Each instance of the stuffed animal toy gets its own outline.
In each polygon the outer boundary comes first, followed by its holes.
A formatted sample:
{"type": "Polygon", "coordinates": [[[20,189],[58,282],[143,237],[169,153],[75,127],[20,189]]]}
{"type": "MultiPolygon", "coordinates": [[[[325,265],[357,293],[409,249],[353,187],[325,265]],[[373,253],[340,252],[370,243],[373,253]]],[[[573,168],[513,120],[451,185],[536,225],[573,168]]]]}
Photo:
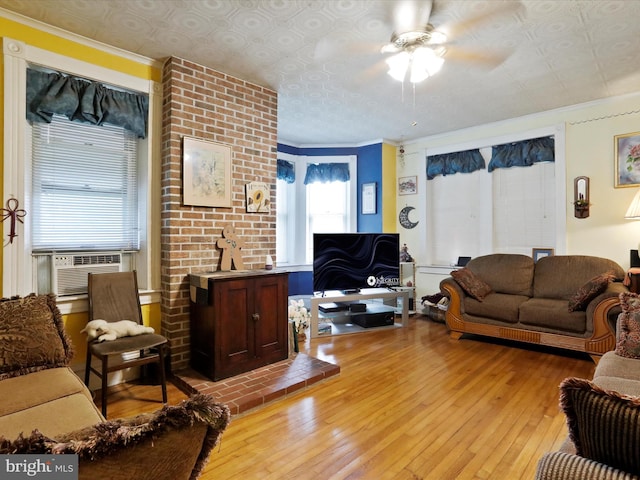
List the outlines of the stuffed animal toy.
{"type": "Polygon", "coordinates": [[[87,334],[89,341],[97,338],[98,342],[111,341],[121,337],[141,335],[142,334],[154,333],[154,329],[129,320],[125,320],[114,322],[108,322],[104,320],[99,319],[88,322],[86,326],[81,332],[87,334]]]}

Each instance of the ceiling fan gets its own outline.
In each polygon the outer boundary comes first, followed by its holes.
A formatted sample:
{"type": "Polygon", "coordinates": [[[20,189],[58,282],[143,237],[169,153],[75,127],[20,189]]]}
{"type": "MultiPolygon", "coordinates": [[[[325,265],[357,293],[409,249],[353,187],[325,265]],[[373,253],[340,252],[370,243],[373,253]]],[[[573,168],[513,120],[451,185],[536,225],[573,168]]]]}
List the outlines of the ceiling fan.
{"type": "Polygon", "coordinates": [[[446,57],[461,60],[480,62],[489,65],[497,65],[507,57],[504,53],[493,53],[482,51],[463,50],[450,43],[449,34],[454,38],[496,15],[511,12],[521,7],[520,2],[515,0],[502,2],[499,10],[491,9],[466,20],[453,25],[446,25],[436,28],[430,21],[434,8],[434,0],[405,0],[398,2],[394,2],[392,11],[394,30],[389,43],[385,44],[379,51],[384,54],[393,54],[385,59],[389,68],[388,73],[392,78],[402,82],[408,77],[411,83],[418,83],[435,74],[442,68],[446,57]]]}

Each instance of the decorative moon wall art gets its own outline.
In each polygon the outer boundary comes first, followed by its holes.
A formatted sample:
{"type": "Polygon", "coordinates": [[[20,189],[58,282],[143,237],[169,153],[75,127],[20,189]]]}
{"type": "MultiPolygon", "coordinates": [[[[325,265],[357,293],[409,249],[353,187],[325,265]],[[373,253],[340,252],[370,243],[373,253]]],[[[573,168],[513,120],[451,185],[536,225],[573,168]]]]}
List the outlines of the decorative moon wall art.
{"type": "Polygon", "coordinates": [[[417,226],[419,222],[412,222],[409,218],[409,213],[416,208],[411,206],[410,206],[406,206],[399,212],[399,222],[402,227],[406,229],[411,229],[417,226]]]}

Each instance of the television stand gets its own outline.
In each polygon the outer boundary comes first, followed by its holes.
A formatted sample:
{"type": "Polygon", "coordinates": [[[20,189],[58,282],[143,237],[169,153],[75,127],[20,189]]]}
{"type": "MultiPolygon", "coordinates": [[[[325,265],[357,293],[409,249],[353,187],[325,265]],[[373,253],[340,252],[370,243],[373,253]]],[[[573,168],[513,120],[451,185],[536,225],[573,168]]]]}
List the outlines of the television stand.
{"type": "MultiPolygon", "coordinates": [[[[400,291],[396,291],[385,288],[367,288],[361,290],[357,293],[346,294],[340,291],[324,291],[321,296],[312,296],[310,301],[311,309],[310,334],[311,338],[348,333],[362,332],[371,330],[371,328],[354,327],[348,331],[339,332],[335,331],[335,326],[329,331],[324,331],[320,334],[318,329],[320,317],[320,304],[325,304],[328,302],[333,302],[340,304],[378,299],[384,300],[389,299],[402,299],[402,308],[395,308],[396,314],[401,312],[401,324],[395,323],[392,325],[377,327],[373,328],[385,328],[404,327],[408,326],[408,304],[409,292],[405,290],[400,291]]],[[[351,314],[350,312],[339,312],[340,317],[348,319],[351,314]]],[[[366,315],[366,312],[360,313],[353,312],[358,315],[366,315]]]]}
{"type": "Polygon", "coordinates": [[[355,288],[353,289],[349,289],[341,290],[341,293],[345,295],[355,294],[360,292],[360,290],[359,288],[355,288]]]}

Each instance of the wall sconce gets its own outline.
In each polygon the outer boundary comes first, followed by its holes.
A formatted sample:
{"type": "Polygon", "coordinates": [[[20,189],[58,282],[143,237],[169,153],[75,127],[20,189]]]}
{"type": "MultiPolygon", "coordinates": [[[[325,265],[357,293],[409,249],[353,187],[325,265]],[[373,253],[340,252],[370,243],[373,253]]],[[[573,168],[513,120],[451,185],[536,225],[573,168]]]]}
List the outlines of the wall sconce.
{"type": "Polygon", "coordinates": [[[585,218],[589,217],[589,209],[590,205],[589,196],[589,178],[585,176],[575,177],[574,184],[574,216],[577,218],[585,218]]]}

